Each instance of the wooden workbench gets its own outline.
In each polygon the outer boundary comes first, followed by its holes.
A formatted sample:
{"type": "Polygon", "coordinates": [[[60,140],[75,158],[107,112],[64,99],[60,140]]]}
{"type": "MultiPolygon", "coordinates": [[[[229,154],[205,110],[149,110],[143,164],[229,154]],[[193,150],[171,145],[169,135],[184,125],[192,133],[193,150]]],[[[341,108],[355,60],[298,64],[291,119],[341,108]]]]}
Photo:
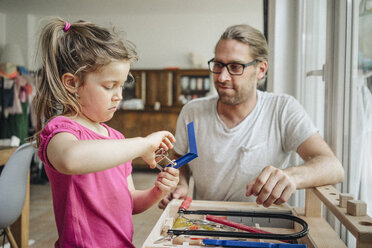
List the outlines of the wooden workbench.
{"type": "MultiPolygon", "coordinates": [[[[10,228],[14,236],[16,242],[20,248],[24,248],[28,247],[29,231],[29,217],[30,193],[30,178],[28,178],[27,190],[25,202],[21,215],[15,223],[10,228]]],[[[0,146],[0,166],[4,166],[12,154],[17,148],[17,147],[0,146]]]]}
{"type": "MultiPolygon", "coordinates": [[[[324,206],[334,214],[340,221],[357,239],[357,248],[363,248],[372,247],[372,219],[369,215],[363,216],[352,216],[346,213],[346,208],[339,207],[339,193],[333,186],[324,186],[306,190],[306,205],[305,209],[290,207],[285,204],[273,206],[269,208],[265,208],[254,203],[240,202],[197,201],[193,201],[190,206],[189,210],[231,210],[254,211],[268,211],[272,212],[279,211],[291,211],[293,215],[297,216],[306,221],[309,226],[309,234],[298,240],[298,244],[305,244],[309,247],[320,248],[325,248],[334,247],[341,248],[346,246],[334,230],[322,216],[322,207],[324,206]]],[[[155,241],[160,239],[164,234],[164,228],[171,221],[177,218],[177,214],[178,208],[181,204],[181,200],[172,200],[163,213],[147,238],[143,244],[143,248],[168,247],[169,244],[156,243],[155,241]]],[[[292,233],[300,231],[300,225],[294,225],[294,229],[282,228],[272,228],[260,227],[264,230],[276,233],[292,233]]],[[[198,247],[198,245],[190,245],[184,242],[181,247],[198,247]]],[[[269,242],[264,240],[258,240],[261,242],[269,242]]],[[[175,243],[172,247],[178,247],[175,243]]]]}

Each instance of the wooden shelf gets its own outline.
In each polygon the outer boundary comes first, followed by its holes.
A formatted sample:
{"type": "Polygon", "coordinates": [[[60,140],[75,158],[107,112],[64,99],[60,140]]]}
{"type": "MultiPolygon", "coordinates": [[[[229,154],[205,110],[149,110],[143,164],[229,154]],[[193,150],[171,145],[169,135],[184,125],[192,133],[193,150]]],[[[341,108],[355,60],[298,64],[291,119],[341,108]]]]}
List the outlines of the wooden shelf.
{"type": "MultiPolygon", "coordinates": [[[[156,102],[159,102],[161,106],[165,107],[180,106],[184,104],[180,99],[181,94],[191,94],[196,95],[199,97],[205,96],[210,90],[211,83],[209,70],[205,69],[143,69],[130,70],[136,81],[136,89],[131,91],[131,95],[135,92],[135,97],[143,100],[145,106],[152,108],[156,102]]],[[[124,97],[125,99],[125,92],[124,97]]]]}

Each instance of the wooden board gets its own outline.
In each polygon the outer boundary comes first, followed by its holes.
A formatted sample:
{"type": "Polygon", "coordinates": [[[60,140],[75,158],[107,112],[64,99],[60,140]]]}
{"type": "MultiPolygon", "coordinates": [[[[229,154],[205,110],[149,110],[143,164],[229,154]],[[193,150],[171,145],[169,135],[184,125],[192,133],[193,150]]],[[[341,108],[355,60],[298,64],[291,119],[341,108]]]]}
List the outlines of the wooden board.
{"type": "Polygon", "coordinates": [[[347,213],[346,208],[339,207],[339,202],[340,194],[334,187],[330,186],[323,186],[310,189],[324,204],[328,210],[330,210],[335,216],[351,233],[357,240],[357,248],[368,247],[372,247],[372,219],[369,215],[361,216],[353,216],[347,213]]]}

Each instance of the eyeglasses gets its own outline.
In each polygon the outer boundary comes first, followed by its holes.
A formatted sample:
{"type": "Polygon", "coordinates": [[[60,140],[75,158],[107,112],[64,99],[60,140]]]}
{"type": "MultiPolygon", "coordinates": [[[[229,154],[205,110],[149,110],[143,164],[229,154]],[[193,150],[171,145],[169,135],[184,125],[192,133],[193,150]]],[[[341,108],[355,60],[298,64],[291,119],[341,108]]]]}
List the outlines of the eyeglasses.
{"type": "Polygon", "coordinates": [[[214,58],[212,58],[209,62],[208,60],[209,70],[212,72],[216,74],[220,74],[225,66],[231,75],[242,75],[244,72],[245,67],[247,67],[255,64],[260,61],[256,60],[254,60],[251,62],[245,64],[235,63],[230,63],[226,64],[221,62],[214,61],[214,58]]]}
{"type": "Polygon", "coordinates": [[[134,84],[135,82],[136,81],[134,76],[129,72],[127,76],[127,78],[125,82],[125,84],[134,84]]]}

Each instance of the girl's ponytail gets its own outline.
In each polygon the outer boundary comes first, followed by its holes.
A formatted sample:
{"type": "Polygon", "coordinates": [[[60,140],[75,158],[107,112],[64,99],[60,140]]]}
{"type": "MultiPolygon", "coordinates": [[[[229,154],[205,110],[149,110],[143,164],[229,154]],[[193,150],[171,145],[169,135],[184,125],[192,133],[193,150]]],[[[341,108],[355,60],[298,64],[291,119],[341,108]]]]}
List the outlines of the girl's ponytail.
{"type": "Polygon", "coordinates": [[[128,60],[132,62],[137,60],[137,55],[134,45],[130,42],[120,37],[116,32],[98,26],[90,22],[80,21],[71,24],[59,18],[54,18],[48,22],[41,32],[38,51],[40,55],[42,67],[39,74],[37,82],[37,91],[34,100],[34,105],[36,116],[36,133],[34,137],[39,145],[40,133],[45,122],[57,115],[74,115],[80,112],[81,107],[75,95],[66,90],[61,80],[63,74],[70,73],[77,77],[78,81],[77,87],[84,83],[85,75],[90,72],[92,72],[109,63],[116,60],[128,60]]]}

